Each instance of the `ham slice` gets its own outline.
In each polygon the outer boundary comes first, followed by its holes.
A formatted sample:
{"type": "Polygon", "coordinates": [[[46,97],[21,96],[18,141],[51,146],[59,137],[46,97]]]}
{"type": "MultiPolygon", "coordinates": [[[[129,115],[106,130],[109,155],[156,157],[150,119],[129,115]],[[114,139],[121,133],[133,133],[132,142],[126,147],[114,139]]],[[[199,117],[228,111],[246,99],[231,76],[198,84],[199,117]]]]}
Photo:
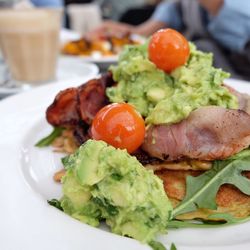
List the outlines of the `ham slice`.
{"type": "Polygon", "coordinates": [[[206,107],[202,107],[192,112],[191,113],[188,118],[176,124],[170,125],[162,125],[152,126],[147,130],[144,142],[142,148],[151,156],[167,161],[171,161],[189,158],[208,161],[218,159],[225,159],[249,146],[250,144],[250,115],[245,112],[246,111],[227,109],[216,106],[210,106],[206,107]]]}
{"type": "Polygon", "coordinates": [[[227,85],[223,84],[230,92],[232,94],[236,96],[238,100],[239,105],[239,109],[246,111],[249,115],[250,113],[250,96],[247,94],[238,92],[238,91],[231,87],[227,85]]]}

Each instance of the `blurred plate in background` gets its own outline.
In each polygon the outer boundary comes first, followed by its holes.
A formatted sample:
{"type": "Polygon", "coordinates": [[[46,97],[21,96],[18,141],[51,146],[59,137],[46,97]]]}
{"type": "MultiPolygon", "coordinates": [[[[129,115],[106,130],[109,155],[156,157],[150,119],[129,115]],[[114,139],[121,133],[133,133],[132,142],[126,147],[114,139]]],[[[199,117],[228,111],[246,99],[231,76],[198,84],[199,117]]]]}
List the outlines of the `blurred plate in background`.
{"type": "MultiPolygon", "coordinates": [[[[84,60],[80,58],[76,58],[66,57],[63,56],[59,58],[58,63],[56,78],[53,82],[54,83],[62,81],[66,81],[71,82],[74,84],[81,85],[79,84],[84,83],[86,78],[91,79],[89,78],[94,78],[99,72],[99,68],[94,64],[87,62],[84,60]]],[[[34,88],[35,85],[24,84],[20,86],[10,81],[3,84],[0,84],[0,99],[6,97],[10,95],[15,94],[34,88]]],[[[48,82],[43,84],[49,84],[52,82],[48,82]]],[[[4,65],[0,65],[0,67],[4,67],[4,65]]]]}

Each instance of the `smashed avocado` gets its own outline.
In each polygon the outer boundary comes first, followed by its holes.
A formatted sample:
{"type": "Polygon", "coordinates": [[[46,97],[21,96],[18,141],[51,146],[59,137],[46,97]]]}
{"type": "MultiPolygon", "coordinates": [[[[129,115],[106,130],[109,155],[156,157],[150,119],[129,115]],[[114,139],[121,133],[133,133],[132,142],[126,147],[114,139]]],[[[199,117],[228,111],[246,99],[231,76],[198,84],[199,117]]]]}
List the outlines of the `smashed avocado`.
{"type": "Polygon", "coordinates": [[[105,220],[114,233],[131,237],[144,242],[151,242],[158,233],[164,233],[172,211],[172,206],[165,193],[162,182],[151,170],[147,170],[138,162],[136,158],[128,154],[126,150],[116,149],[102,141],[89,140],[72,155],[63,160],[67,174],[62,178],[63,190],[63,196],[61,200],[61,207],[66,213],[79,220],[94,226],[98,226],[101,220],[105,220]]]}
{"type": "Polygon", "coordinates": [[[147,124],[166,124],[177,123],[185,118],[194,110],[201,106],[215,105],[233,109],[238,108],[238,103],[237,98],[228,91],[222,84],[224,79],[229,77],[229,74],[212,66],[213,58],[212,54],[198,51],[194,45],[190,42],[190,55],[186,64],[177,68],[169,74],[157,68],[155,64],[149,61],[147,51],[147,42],[143,45],[127,46],[120,56],[118,65],[110,68],[113,74],[113,78],[118,84],[113,87],[107,88],[106,93],[111,102],[127,102],[133,105],[145,118],[147,124]]]}

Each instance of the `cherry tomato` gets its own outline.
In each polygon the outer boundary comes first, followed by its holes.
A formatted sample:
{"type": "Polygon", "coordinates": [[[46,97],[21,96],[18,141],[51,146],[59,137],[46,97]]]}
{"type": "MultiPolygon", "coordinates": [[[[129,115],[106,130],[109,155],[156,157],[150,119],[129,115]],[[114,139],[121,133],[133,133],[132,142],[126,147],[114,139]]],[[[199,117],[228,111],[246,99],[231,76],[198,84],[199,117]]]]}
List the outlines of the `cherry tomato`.
{"type": "Polygon", "coordinates": [[[161,69],[168,73],[180,66],[186,63],[190,53],[188,41],[178,32],[172,29],[162,29],[153,34],[150,40],[148,48],[149,59],[160,69],[161,69]]]}
{"type": "Polygon", "coordinates": [[[131,105],[124,103],[113,103],[102,108],[96,115],[93,121],[91,129],[92,137],[97,140],[102,140],[115,147],[122,149],[126,149],[130,153],[134,152],[142,143],[144,139],[145,131],[145,124],[143,119],[139,113],[131,105]]]}

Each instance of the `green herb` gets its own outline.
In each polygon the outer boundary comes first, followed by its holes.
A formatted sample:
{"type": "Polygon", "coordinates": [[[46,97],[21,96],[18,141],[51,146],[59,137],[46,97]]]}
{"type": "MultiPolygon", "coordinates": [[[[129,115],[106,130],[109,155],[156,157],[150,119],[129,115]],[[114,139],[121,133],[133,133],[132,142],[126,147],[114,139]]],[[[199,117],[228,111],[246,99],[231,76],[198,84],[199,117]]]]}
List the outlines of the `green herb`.
{"type": "Polygon", "coordinates": [[[150,247],[154,250],[166,250],[165,246],[161,243],[157,241],[151,241],[149,244],[150,247]]]}
{"type": "Polygon", "coordinates": [[[66,166],[68,164],[68,160],[69,156],[64,156],[66,157],[61,158],[61,163],[64,165],[62,166],[66,166]]]}
{"type": "Polygon", "coordinates": [[[53,206],[62,211],[64,210],[62,209],[60,201],[56,199],[51,199],[53,200],[49,200],[47,201],[49,205],[50,204],[52,206],[53,206]]]}
{"type": "Polygon", "coordinates": [[[112,179],[119,181],[123,178],[123,176],[119,174],[115,173],[114,173],[111,175],[112,179]]]}
{"type": "Polygon", "coordinates": [[[105,199],[103,200],[99,198],[95,197],[94,199],[93,197],[93,202],[97,204],[101,207],[104,208],[109,215],[114,216],[118,214],[118,211],[116,207],[112,205],[105,199]]]}
{"type": "Polygon", "coordinates": [[[34,145],[37,147],[45,147],[51,145],[51,144],[55,139],[61,135],[63,130],[64,130],[64,128],[58,127],[54,127],[54,130],[47,136],[39,141],[34,145]]]}
{"type": "Polygon", "coordinates": [[[215,199],[220,186],[226,183],[231,184],[235,186],[242,192],[250,196],[250,180],[242,175],[242,171],[250,171],[250,156],[244,156],[247,154],[243,154],[243,156],[241,155],[232,159],[223,161],[215,161],[212,169],[197,177],[188,176],[186,183],[187,189],[185,198],[182,201],[173,211],[173,217],[185,213],[194,211],[200,208],[206,208],[215,210],[217,207],[215,199]]]}

